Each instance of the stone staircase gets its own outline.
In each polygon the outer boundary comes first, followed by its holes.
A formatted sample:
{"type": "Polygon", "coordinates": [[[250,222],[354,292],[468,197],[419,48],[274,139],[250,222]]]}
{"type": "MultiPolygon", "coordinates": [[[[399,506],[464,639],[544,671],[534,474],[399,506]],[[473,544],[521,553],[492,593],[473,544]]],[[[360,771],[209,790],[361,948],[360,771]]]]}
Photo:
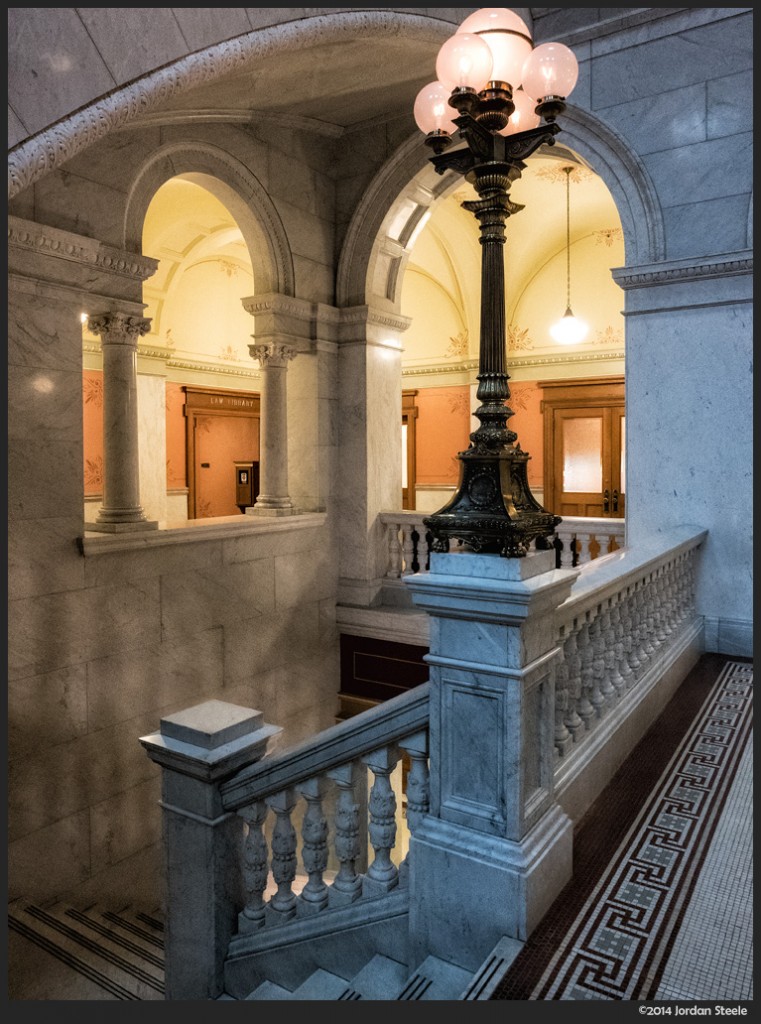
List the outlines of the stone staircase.
{"type": "MultiPolygon", "coordinates": [[[[163,914],[160,909],[144,910],[131,907],[115,910],[101,906],[61,902],[48,905],[18,899],[9,906],[9,961],[13,967],[9,999],[86,1000],[162,1000],[164,996],[163,914]]],[[[412,974],[404,963],[382,954],[374,954],[361,969],[346,976],[318,967],[293,990],[269,980],[259,983],[245,1001],[295,1000],[374,1001],[487,1001],[523,944],[504,937],[476,973],[430,955],[412,974]]],[[[217,1001],[238,1001],[226,993],[217,1001]]]]}

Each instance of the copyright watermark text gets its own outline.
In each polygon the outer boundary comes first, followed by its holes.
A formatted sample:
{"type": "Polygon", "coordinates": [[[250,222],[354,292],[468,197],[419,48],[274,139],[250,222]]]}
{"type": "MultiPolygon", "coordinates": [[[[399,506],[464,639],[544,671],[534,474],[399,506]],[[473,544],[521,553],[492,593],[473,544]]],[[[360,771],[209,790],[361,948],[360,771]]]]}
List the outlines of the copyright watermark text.
{"type": "Polygon", "coordinates": [[[642,1004],[639,1008],[639,1014],[643,1016],[725,1016],[745,1016],[749,1013],[747,1007],[718,1005],[712,1006],[682,1006],[642,1004]]]}

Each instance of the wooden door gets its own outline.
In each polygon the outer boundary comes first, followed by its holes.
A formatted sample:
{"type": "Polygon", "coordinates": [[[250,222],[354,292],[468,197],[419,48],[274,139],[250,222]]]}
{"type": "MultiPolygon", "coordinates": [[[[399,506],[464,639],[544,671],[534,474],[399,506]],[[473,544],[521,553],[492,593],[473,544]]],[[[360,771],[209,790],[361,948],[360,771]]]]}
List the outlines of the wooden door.
{"type": "Polygon", "coordinates": [[[605,378],[600,380],[541,382],[546,391],[543,406],[545,430],[545,483],[544,504],[547,510],[564,517],[624,518],[625,512],[625,424],[623,378],[605,378]]]}
{"type": "Polygon", "coordinates": [[[404,390],[403,394],[402,407],[402,508],[408,510],[414,510],[416,506],[416,422],[418,411],[415,400],[418,390],[404,390]]]}

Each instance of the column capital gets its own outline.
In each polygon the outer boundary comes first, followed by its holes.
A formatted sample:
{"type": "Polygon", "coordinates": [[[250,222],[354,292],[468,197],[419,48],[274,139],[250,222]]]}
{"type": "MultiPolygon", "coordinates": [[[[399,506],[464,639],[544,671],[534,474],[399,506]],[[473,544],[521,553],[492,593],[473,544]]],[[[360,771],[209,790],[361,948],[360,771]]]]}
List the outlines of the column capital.
{"type": "Polygon", "coordinates": [[[249,352],[252,358],[259,361],[263,369],[268,366],[283,368],[298,355],[298,350],[293,346],[284,343],[268,342],[249,345],[249,352]]]}
{"type": "Polygon", "coordinates": [[[151,319],[116,311],[89,317],[87,323],[88,329],[94,334],[100,336],[102,345],[121,345],[137,347],[138,338],[145,335],[150,331],[151,319]]]}

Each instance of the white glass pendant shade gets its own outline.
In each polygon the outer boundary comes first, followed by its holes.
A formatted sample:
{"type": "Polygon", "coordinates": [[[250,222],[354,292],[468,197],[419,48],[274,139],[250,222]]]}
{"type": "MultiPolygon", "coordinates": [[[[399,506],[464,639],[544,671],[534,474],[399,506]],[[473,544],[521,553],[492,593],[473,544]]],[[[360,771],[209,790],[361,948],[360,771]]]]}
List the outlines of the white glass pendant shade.
{"type": "Polygon", "coordinates": [[[522,69],[522,84],[525,91],[538,102],[549,96],[568,98],[578,80],[578,62],[572,51],[563,44],[555,42],[538,45],[528,57],[522,69]]]}
{"type": "Polygon", "coordinates": [[[492,80],[506,82],[515,90],[520,85],[524,63],[532,51],[531,33],[523,20],[513,12],[505,8],[483,8],[466,18],[459,28],[458,33],[477,34],[488,44],[493,56],[492,80]]]}
{"type": "Polygon", "coordinates": [[[489,46],[477,35],[465,33],[455,33],[442,46],[437,57],[436,66],[437,79],[448,88],[450,93],[456,88],[469,88],[479,92],[485,88],[492,75],[493,58],[489,46]]]}
{"type": "Polygon", "coordinates": [[[514,113],[510,116],[507,126],[498,133],[507,136],[534,128],[539,126],[542,117],[535,112],[536,102],[522,90],[513,91],[514,113]]]}
{"type": "Polygon", "coordinates": [[[585,322],[576,318],[569,307],[562,318],[550,328],[550,334],[558,344],[569,345],[579,344],[586,336],[588,332],[588,327],[585,322]]]}
{"type": "Polygon", "coordinates": [[[438,81],[428,84],[421,89],[416,98],[413,110],[415,120],[422,133],[429,134],[435,132],[444,132],[451,135],[458,129],[453,121],[453,117],[458,116],[448,102],[451,90],[438,81]]]}

